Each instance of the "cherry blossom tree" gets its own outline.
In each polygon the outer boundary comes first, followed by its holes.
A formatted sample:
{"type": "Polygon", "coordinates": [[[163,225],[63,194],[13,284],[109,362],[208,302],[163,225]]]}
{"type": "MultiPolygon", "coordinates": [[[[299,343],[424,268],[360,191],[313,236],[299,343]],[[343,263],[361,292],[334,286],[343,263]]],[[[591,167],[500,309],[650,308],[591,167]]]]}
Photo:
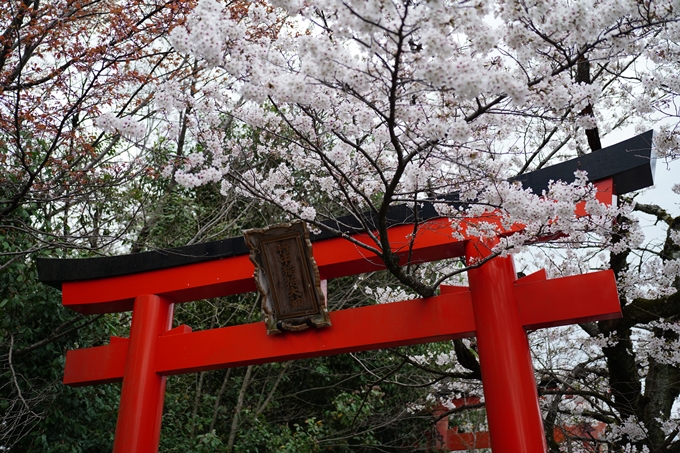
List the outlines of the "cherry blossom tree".
{"type": "MultiPolygon", "coordinates": [[[[57,1],[9,0],[0,9],[0,281],[0,407],[0,450],[11,447],[31,433],[60,395],[59,378],[46,368],[79,330],[86,337],[101,319],[88,321],[61,308],[55,293],[37,289],[32,257],[49,250],[61,256],[86,252],[107,253],[129,238],[146,204],[157,195],[149,189],[157,172],[150,164],[154,161],[135,144],[153,145],[144,125],[130,118],[146,114],[155,82],[181,76],[186,63],[174,53],[163,36],[170,23],[180,22],[192,3],[168,1],[57,1]],[[93,127],[96,121],[116,133],[105,133],[93,127]]],[[[49,449],[38,442],[37,448],[49,449]]]]}
{"type": "MultiPolygon", "coordinates": [[[[555,183],[546,194],[533,194],[507,181],[513,176],[601,148],[601,139],[630,125],[640,132],[658,124],[654,146],[662,159],[677,159],[680,142],[676,109],[680,32],[680,4],[674,1],[617,0],[587,1],[362,1],[356,2],[285,0],[251,3],[244,14],[236,16],[215,0],[200,0],[184,25],[174,27],[168,37],[176,50],[205,64],[218,82],[193,85],[190,92],[174,84],[163,85],[157,107],[163,135],[187,151],[165,162],[164,173],[186,188],[218,183],[224,195],[235,194],[278,209],[285,218],[303,219],[313,228],[343,234],[343,226],[328,221],[351,213],[373,240],[367,247],[381,257],[402,288],[424,296],[433,294],[439,283],[466,270],[460,262],[446,267],[400,266],[387,237],[389,209],[402,203],[414,207],[427,200],[452,221],[493,211],[502,213],[505,228],[518,222],[526,225],[524,232],[507,237],[495,247],[494,253],[522,253],[535,238],[561,232],[564,236],[557,251],[534,252],[553,274],[583,272],[594,266],[614,268],[619,280],[624,319],[580,326],[581,334],[561,339],[584,350],[567,368],[551,365],[539,370],[557,385],[544,388],[547,427],[563,416],[603,421],[610,427],[607,439],[589,440],[591,446],[607,445],[608,451],[679,451],[680,443],[673,405],[679,395],[677,349],[680,221],[659,207],[622,199],[613,209],[599,205],[582,174],[571,184],[555,183]],[[646,246],[634,212],[653,214],[666,226],[667,237],[662,247],[646,246]],[[591,217],[577,218],[572,214],[575,203],[586,199],[591,217]],[[193,118],[182,124],[182,108],[190,97],[193,118]],[[449,203],[452,192],[458,194],[458,203],[449,203]]],[[[458,366],[474,371],[477,366],[469,345],[458,342],[455,349],[458,366]]],[[[492,226],[474,233],[482,237],[498,233],[492,226]]],[[[552,451],[561,447],[547,430],[552,451]]]]}
{"type": "Polygon", "coordinates": [[[26,232],[34,238],[33,246],[22,252],[39,250],[55,242],[66,247],[105,248],[127,231],[130,221],[104,206],[114,193],[119,193],[122,183],[140,175],[149,169],[146,156],[131,148],[130,142],[119,140],[122,136],[140,145],[147,137],[146,126],[133,119],[135,115],[144,115],[155,83],[166,78],[180,66],[163,35],[169,23],[180,20],[191,3],[121,1],[117,2],[59,2],[11,1],[1,13],[0,62],[0,159],[3,164],[0,201],[0,220],[4,228],[26,232]],[[93,127],[95,118],[102,128],[116,134],[105,134],[93,127]],[[27,222],[20,213],[27,211],[33,218],[27,222]]]}

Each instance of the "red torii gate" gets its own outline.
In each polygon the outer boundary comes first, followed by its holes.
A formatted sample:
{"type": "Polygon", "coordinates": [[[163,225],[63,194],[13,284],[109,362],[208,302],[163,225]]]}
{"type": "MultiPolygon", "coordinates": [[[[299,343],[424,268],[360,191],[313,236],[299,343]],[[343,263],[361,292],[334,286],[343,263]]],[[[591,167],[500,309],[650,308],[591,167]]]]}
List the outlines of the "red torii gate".
{"type": "MultiPolygon", "coordinates": [[[[621,317],[615,280],[611,271],[547,280],[544,270],[517,280],[512,257],[496,257],[468,271],[469,287],[442,287],[440,296],[331,312],[332,327],[268,336],[263,322],[194,332],[187,325],[172,328],[173,308],[176,303],[254,291],[253,267],[247,254],[143,272],[61,283],[63,305],[85,314],[133,311],[130,339],[112,337],[109,345],[68,351],[63,383],[74,386],[123,381],[113,453],[152,453],[158,451],[166,375],[170,375],[454,339],[476,335],[492,446],[495,453],[543,453],[546,446],[526,330],[621,317]]],[[[463,235],[463,240],[455,240],[449,219],[435,218],[422,223],[414,238],[412,225],[396,225],[389,230],[390,242],[403,261],[422,262],[465,256],[468,263],[489,256],[491,244],[463,235]]],[[[331,279],[385,268],[373,254],[339,237],[313,243],[313,252],[322,279],[331,279]]],[[[611,202],[612,193],[623,193],[624,182],[617,183],[616,175],[598,182],[600,201],[611,202]]],[[[467,219],[468,224],[480,221],[500,223],[499,218],[467,219]]],[[[370,244],[369,236],[357,233],[353,238],[370,244]]]]}
{"type": "MultiPolygon", "coordinates": [[[[194,332],[187,325],[171,329],[173,304],[182,302],[254,290],[252,280],[253,268],[246,254],[232,258],[121,277],[63,284],[63,305],[85,313],[94,313],[133,309],[130,339],[112,338],[111,345],[68,351],[64,382],[73,386],[124,380],[113,452],[157,452],[163,403],[165,376],[231,367],[454,339],[476,334],[490,429],[497,442],[496,451],[519,452],[545,452],[545,443],[532,364],[525,330],[611,318],[621,315],[613,272],[607,271],[549,280],[542,271],[517,280],[512,258],[493,258],[481,267],[468,271],[470,287],[442,287],[441,296],[331,312],[332,327],[267,337],[264,323],[258,323],[194,332]]],[[[379,270],[378,260],[342,238],[314,243],[314,255],[322,276],[327,279],[379,270]]],[[[458,256],[461,246],[468,260],[485,255],[489,249],[472,240],[460,242],[454,240],[448,219],[429,221],[419,230],[411,250],[422,261],[458,256]]],[[[397,248],[410,242],[411,225],[390,229],[391,242],[397,248]]]]}
{"type": "MultiPolygon", "coordinates": [[[[449,428],[449,419],[441,416],[449,410],[443,404],[433,408],[432,414],[437,421],[435,425],[438,437],[436,444],[436,448],[453,451],[467,451],[473,449],[492,448],[489,431],[465,432],[460,432],[458,427],[449,428]]],[[[585,422],[577,425],[562,425],[553,427],[553,438],[557,443],[561,443],[572,437],[580,438],[586,448],[590,447],[589,440],[601,439],[607,426],[604,422],[598,422],[593,425],[585,422]]],[[[475,395],[452,400],[452,402],[456,408],[479,404],[480,398],[475,395]]]]}

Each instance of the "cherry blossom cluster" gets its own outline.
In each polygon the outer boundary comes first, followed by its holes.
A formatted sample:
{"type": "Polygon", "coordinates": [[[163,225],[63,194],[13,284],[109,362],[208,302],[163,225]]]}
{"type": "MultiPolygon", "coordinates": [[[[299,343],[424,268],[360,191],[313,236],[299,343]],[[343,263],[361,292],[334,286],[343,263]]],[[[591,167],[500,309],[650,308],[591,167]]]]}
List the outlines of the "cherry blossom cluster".
{"type": "MultiPolygon", "coordinates": [[[[607,436],[609,441],[615,441],[624,438],[632,442],[638,441],[644,439],[646,436],[646,429],[641,421],[637,420],[634,416],[630,416],[621,423],[611,428],[607,436]]],[[[637,449],[632,445],[628,444],[626,448],[626,453],[638,453],[637,449]]],[[[645,450],[638,452],[643,453],[645,450]]]]}
{"type": "Polygon", "coordinates": [[[628,269],[622,277],[619,285],[628,300],[639,298],[653,299],[674,294],[677,290],[673,285],[675,281],[680,275],[680,260],[676,259],[664,261],[657,256],[652,256],[638,267],[633,269],[628,269]]]}
{"type": "Polygon", "coordinates": [[[417,295],[408,292],[402,288],[394,288],[387,286],[389,287],[378,287],[376,288],[366,287],[365,290],[366,295],[376,300],[376,303],[381,304],[397,302],[407,300],[415,299],[417,295]]]}
{"type": "Polygon", "coordinates": [[[658,132],[654,138],[654,144],[660,157],[675,159],[680,157],[680,131],[676,127],[672,127],[666,124],[660,126],[658,132]]]}
{"type": "MultiPolygon", "coordinates": [[[[574,83],[569,72],[554,66],[546,36],[563,43],[594,43],[593,50],[601,58],[624,58],[632,50],[621,42],[627,30],[619,20],[639,13],[636,2],[623,0],[596,2],[537,2],[526,8],[512,2],[476,1],[474,5],[432,4],[417,5],[372,1],[350,7],[334,1],[313,2],[289,1],[271,2],[280,9],[271,11],[254,2],[246,19],[233,20],[217,0],[201,0],[184,27],[174,27],[170,40],[178,51],[196,56],[212,66],[219,66],[239,83],[223,89],[240,91],[246,102],[235,108],[228,102],[215,104],[215,110],[232,115],[249,127],[267,130],[275,137],[292,128],[301,139],[268,149],[270,154],[283,154],[316,188],[336,197],[338,182],[346,183],[348,201],[359,202],[382,192],[396,170],[400,173],[399,193],[417,198],[426,185],[442,193],[454,187],[468,193],[488,170],[483,167],[497,154],[524,152],[511,145],[491,153],[480,146],[488,133],[505,135],[524,122],[511,114],[528,109],[558,119],[562,110],[571,109],[574,130],[592,127],[602,118],[576,114],[602,97],[604,84],[599,80],[592,83],[574,83]],[[471,122],[466,119],[482,97],[499,96],[506,116],[482,116],[471,122]],[[391,92],[375,82],[391,80],[396,55],[401,54],[397,75],[410,82],[399,84],[395,103],[387,102],[391,92]],[[268,27],[287,13],[289,25],[275,36],[254,39],[248,29],[268,27]],[[460,172],[472,163],[482,168],[477,176],[460,172]],[[403,29],[401,47],[389,36],[403,29]],[[386,124],[384,115],[393,109],[394,124],[386,124]],[[399,151],[411,157],[404,162],[399,162],[399,151]],[[395,138],[405,150],[393,150],[395,138]],[[355,141],[370,136],[358,148],[355,141]],[[270,108],[260,109],[262,103],[271,104],[270,108]]],[[[192,163],[176,175],[181,182],[190,186],[214,181],[214,171],[203,172],[192,163]]],[[[283,195],[281,186],[276,199],[298,212],[305,207],[295,194],[283,195]]],[[[156,104],[167,107],[181,97],[175,90],[159,90],[156,104]]],[[[244,181],[264,181],[270,168],[249,168],[250,175],[238,175],[244,181]]],[[[664,50],[671,52],[673,33],[665,30],[664,50]]],[[[676,146],[673,141],[658,139],[659,150],[676,146]]],[[[217,160],[250,159],[245,152],[217,160]]],[[[204,121],[194,121],[192,128],[206,130],[204,121]]],[[[261,188],[266,193],[276,183],[272,180],[261,188]]],[[[228,143],[225,148],[240,150],[238,144],[228,143]]]]}
{"type": "Polygon", "coordinates": [[[223,64],[223,45],[227,36],[223,28],[227,23],[223,15],[225,7],[216,0],[200,0],[186,24],[186,28],[176,27],[171,31],[169,37],[172,44],[177,51],[185,53],[191,52],[202,58],[212,66],[223,64]]]}
{"type": "Polygon", "coordinates": [[[646,365],[652,360],[657,363],[666,364],[675,366],[680,365],[680,341],[677,336],[680,332],[680,326],[677,322],[661,320],[650,323],[649,327],[655,330],[655,332],[651,332],[647,330],[640,330],[637,342],[637,346],[640,356],[646,365]],[[667,332],[672,335],[662,336],[656,334],[659,332],[667,332]]]}
{"type": "MultiPolygon", "coordinates": [[[[314,2],[278,0],[268,3],[252,2],[246,16],[234,16],[219,0],[201,0],[183,26],[173,28],[169,39],[177,51],[207,65],[210,70],[201,81],[161,85],[156,92],[155,105],[165,121],[164,138],[184,143],[185,151],[162,172],[188,188],[218,182],[224,195],[236,193],[281,208],[287,215],[314,223],[341,212],[377,211],[383,203],[412,205],[454,192],[471,205],[465,210],[444,203],[437,206],[441,214],[455,219],[494,211],[503,215],[502,228],[523,223],[523,233],[505,237],[497,247],[498,252],[517,251],[538,238],[560,235],[564,243],[609,246],[614,253],[642,242],[641,230],[632,225],[624,241],[613,244],[592,235],[609,231],[614,217],[624,212],[600,205],[582,175],[574,185],[555,183],[546,194],[532,194],[505,180],[519,173],[589,148],[583,130],[597,127],[604,134],[634,110],[641,117],[661,109],[675,88],[673,55],[680,55],[680,28],[662,19],[654,35],[641,31],[648,18],[634,0],[572,2],[557,0],[524,2],[480,0],[466,3],[365,1],[349,4],[332,0],[314,2]],[[590,79],[575,80],[574,74],[586,57],[591,61],[590,79]],[[575,203],[585,202],[589,217],[577,218],[572,214],[575,203]],[[571,61],[566,48],[586,52],[571,61]],[[618,68],[629,71],[633,77],[618,78],[618,68]],[[651,64],[633,64],[638,53],[651,64]],[[597,62],[607,62],[607,71],[596,71],[597,62]],[[517,139],[519,131],[526,131],[522,142],[517,139]]],[[[672,279],[674,263],[656,264],[648,262],[649,272],[628,284],[632,296],[641,294],[642,281],[653,281],[659,273],[668,275],[663,287],[672,279]]],[[[661,128],[654,143],[661,154],[673,157],[680,144],[673,127],[661,128]]],[[[134,135],[132,125],[104,116],[99,121],[101,127],[134,135]]],[[[497,225],[480,223],[466,233],[488,238],[498,233],[497,225]]],[[[671,0],[648,5],[659,18],[666,18],[675,6],[671,0]]],[[[583,271],[583,260],[568,261],[561,273],[583,271]]]]}
{"type": "Polygon", "coordinates": [[[106,113],[99,116],[95,121],[96,126],[105,131],[120,134],[126,138],[133,141],[142,139],[147,135],[146,123],[140,122],[129,116],[123,117],[118,117],[111,113],[106,113]]]}
{"type": "MultiPolygon", "coordinates": [[[[636,12],[635,2],[614,1],[580,4],[541,1],[525,11],[510,3],[479,1],[472,8],[445,4],[410,5],[398,3],[364,2],[351,8],[336,2],[273,2],[280,9],[272,11],[253,3],[247,20],[233,21],[216,0],[202,0],[185,26],[173,29],[172,41],[177,49],[222,67],[239,84],[227,88],[239,90],[245,102],[235,106],[224,103],[215,108],[228,113],[248,127],[268,131],[271,141],[260,144],[269,155],[279,156],[315,189],[336,199],[339,195],[362,208],[371,208],[367,200],[380,194],[398,173],[397,196],[403,199],[426,197],[426,187],[443,194],[454,189],[476,196],[485,177],[511,175],[514,166],[500,164],[495,156],[522,151],[510,145],[507,150],[485,150],[480,146],[487,133],[508,134],[524,121],[512,115],[479,117],[473,123],[466,119],[482,97],[500,96],[502,108],[511,113],[528,108],[557,116],[567,108],[577,113],[602,96],[603,83],[574,83],[569,73],[538,57],[550,44],[537,38],[528,23],[547,36],[558,34],[567,42],[598,42],[596,49],[619,59],[616,36],[624,31],[608,25],[636,12]],[[282,28],[276,37],[254,39],[246,32],[247,26],[267,26],[286,13],[291,26],[282,28]],[[410,82],[399,84],[396,92],[389,90],[396,63],[395,56],[400,55],[398,76],[410,82]],[[401,30],[404,35],[401,44],[388,37],[401,30]],[[477,176],[460,171],[473,165],[477,168],[477,176]],[[281,139],[292,131],[296,139],[281,139]],[[484,20],[493,13],[498,20],[484,20]]],[[[293,215],[311,216],[312,210],[304,204],[305,191],[290,192],[296,178],[282,177],[282,169],[256,164],[225,175],[225,190],[239,185],[243,192],[288,208],[293,215]]],[[[253,153],[263,154],[238,142],[244,137],[237,137],[222,146],[231,152],[228,156],[219,156],[221,161],[253,161],[253,153]]],[[[178,180],[190,186],[214,181],[215,172],[204,172],[192,163],[177,173],[178,180]]],[[[574,114],[574,129],[593,127],[599,118],[574,114]]]]}

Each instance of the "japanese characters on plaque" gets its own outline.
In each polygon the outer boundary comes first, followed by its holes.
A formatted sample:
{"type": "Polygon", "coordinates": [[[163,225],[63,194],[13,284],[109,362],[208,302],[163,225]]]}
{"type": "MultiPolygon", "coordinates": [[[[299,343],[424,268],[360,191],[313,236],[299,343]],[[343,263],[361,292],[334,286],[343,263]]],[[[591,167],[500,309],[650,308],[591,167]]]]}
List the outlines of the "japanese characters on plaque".
{"type": "Polygon", "coordinates": [[[309,327],[322,327],[331,325],[325,297],[318,270],[312,254],[312,249],[305,223],[299,221],[288,224],[276,225],[261,229],[255,229],[244,231],[245,240],[250,249],[250,258],[255,266],[255,279],[258,289],[262,296],[262,309],[268,334],[303,330],[309,327]]]}
{"type": "Polygon", "coordinates": [[[284,293],[286,293],[288,304],[292,311],[302,308],[304,304],[302,299],[303,295],[300,289],[302,283],[294,266],[289,243],[280,242],[276,244],[276,253],[277,253],[283,276],[284,288],[284,293]]]}

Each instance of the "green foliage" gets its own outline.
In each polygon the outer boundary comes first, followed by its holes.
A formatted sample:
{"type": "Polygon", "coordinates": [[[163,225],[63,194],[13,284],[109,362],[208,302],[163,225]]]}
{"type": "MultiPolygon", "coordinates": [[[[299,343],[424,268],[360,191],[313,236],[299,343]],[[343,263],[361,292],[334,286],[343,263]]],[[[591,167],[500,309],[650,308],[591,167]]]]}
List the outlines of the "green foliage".
{"type": "MultiPolygon", "coordinates": [[[[286,424],[272,426],[260,418],[250,419],[249,427],[239,434],[239,443],[234,450],[243,453],[255,453],[259,452],[274,453],[315,453],[321,451],[319,440],[323,435],[325,430],[322,421],[312,418],[305,420],[302,424],[294,423],[291,427],[286,424]]],[[[252,415],[246,412],[245,416],[252,415]]]]}
{"type": "Polygon", "coordinates": [[[117,410],[120,393],[120,386],[114,385],[108,385],[75,389],[59,385],[55,389],[55,394],[53,402],[45,412],[45,418],[39,423],[39,429],[29,435],[24,441],[17,445],[16,451],[58,453],[93,453],[110,450],[113,442],[117,410]]]}
{"type": "Polygon", "coordinates": [[[0,415],[3,422],[0,428],[0,446],[11,446],[11,451],[24,452],[98,452],[110,449],[118,405],[119,387],[115,385],[69,389],[61,384],[66,350],[85,345],[103,342],[108,335],[116,334],[118,326],[110,316],[97,319],[77,315],[61,306],[59,291],[39,283],[33,260],[23,257],[18,253],[30,238],[6,231],[0,237],[0,243],[6,255],[0,259],[0,263],[4,268],[0,274],[0,415]],[[17,252],[18,259],[13,259],[10,252],[17,252]]]}

